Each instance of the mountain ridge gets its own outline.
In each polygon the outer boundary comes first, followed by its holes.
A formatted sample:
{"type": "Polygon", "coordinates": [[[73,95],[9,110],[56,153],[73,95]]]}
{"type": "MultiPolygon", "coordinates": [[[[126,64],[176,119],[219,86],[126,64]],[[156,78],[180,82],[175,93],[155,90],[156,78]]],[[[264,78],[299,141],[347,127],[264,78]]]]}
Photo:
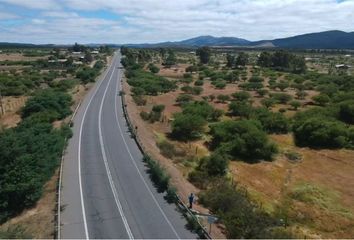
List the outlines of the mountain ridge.
{"type": "MultiPolygon", "coordinates": [[[[109,46],[118,47],[124,45],[124,46],[140,48],[152,48],[169,47],[176,48],[180,47],[187,48],[195,48],[204,46],[217,47],[234,47],[257,48],[277,48],[300,49],[354,49],[354,32],[347,32],[336,30],[329,31],[312,33],[308,33],[284,38],[279,38],[271,40],[250,41],[246,39],[235,37],[216,37],[209,35],[205,35],[191,38],[179,41],[169,41],[157,43],[126,44],[109,44],[109,46]]],[[[58,45],[50,44],[39,44],[39,45],[28,43],[18,43],[0,42],[0,47],[20,47],[21,45],[25,47],[31,47],[68,46],[65,44],[58,45]]],[[[94,43],[90,44],[86,44],[84,45],[96,47],[104,44],[97,44],[94,43]]]]}

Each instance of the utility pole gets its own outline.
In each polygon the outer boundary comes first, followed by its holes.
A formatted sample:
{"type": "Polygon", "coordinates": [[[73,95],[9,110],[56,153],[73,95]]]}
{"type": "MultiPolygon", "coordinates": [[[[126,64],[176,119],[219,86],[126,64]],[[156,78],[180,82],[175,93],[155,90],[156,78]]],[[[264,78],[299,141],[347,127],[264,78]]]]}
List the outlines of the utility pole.
{"type": "Polygon", "coordinates": [[[2,99],[1,88],[0,89],[0,102],[1,112],[3,116],[5,113],[5,111],[3,105],[2,99]]]}

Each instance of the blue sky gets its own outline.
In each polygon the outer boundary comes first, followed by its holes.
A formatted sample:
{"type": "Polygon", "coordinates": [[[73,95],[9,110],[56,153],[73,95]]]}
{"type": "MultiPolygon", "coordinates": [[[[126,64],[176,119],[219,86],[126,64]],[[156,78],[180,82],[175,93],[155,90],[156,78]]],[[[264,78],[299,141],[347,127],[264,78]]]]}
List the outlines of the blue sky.
{"type": "Polygon", "coordinates": [[[0,0],[0,42],[59,43],[135,43],[169,41],[180,40],[201,35],[230,36],[245,38],[249,40],[271,39],[291,36],[304,33],[332,30],[354,31],[354,0],[179,0],[175,1],[163,0],[0,0]]]}

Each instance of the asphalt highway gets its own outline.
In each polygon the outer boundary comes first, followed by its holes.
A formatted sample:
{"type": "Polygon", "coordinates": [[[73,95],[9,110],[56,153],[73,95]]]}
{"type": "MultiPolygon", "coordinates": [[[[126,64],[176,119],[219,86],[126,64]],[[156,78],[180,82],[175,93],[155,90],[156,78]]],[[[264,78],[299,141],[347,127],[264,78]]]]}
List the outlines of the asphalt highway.
{"type": "Polygon", "coordinates": [[[162,194],[158,193],[149,178],[146,167],[142,161],[142,155],[135,142],[131,137],[122,110],[122,103],[118,94],[121,88],[121,80],[123,71],[120,67],[121,54],[116,51],[111,65],[85,98],[76,115],[73,128],[74,136],[70,140],[66,153],[63,167],[62,178],[61,200],[62,212],[60,217],[61,229],[60,234],[61,238],[81,238],[160,239],[186,239],[197,238],[197,236],[185,228],[186,221],[173,204],[168,204],[164,199],[162,194]]]}

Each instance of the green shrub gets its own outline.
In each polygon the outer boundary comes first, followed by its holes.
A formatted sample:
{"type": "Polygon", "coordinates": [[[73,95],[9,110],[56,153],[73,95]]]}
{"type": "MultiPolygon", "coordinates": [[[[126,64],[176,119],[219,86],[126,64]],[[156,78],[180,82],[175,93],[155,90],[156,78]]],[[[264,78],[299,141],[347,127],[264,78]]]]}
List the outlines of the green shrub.
{"type": "Polygon", "coordinates": [[[177,203],[178,201],[177,193],[177,189],[176,188],[169,185],[166,191],[166,194],[165,198],[168,203],[177,203]]]}
{"type": "Polygon", "coordinates": [[[140,113],[141,118],[145,121],[148,121],[150,118],[150,114],[148,112],[142,111],[140,113]]]}
{"type": "Polygon", "coordinates": [[[224,89],[225,88],[227,84],[226,81],[216,81],[214,85],[216,89],[224,89]]]}
{"type": "Polygon", "coordinates": [[[184,140],[188,140],[198,138],[204,131],[205,125],[206,127],[207,122],[202,116],[194,114],[189,114],[177,113],[174,115],[174,119],[172,123],[172,136],[176,138],[177,139],[184,140]]]}
{"type": "Polygon", "coordinates": [[[252,115],[253,111],[253,108],[251,104],[247,102],[236,101],[232,101],[229,105],[229,111],[232,116],[236,116],[248,118],[252,115]]]}
{"type": "Polygon", "coordinates": [[[251,97],[250,93],[243,91],[241,91],[239,92],[234,93],[233,92],[232,97],[238,101],[248,101],[251,97]]]}
{"type": "Polygon", "coordinates": [[[291,99],[292,101],[292,96],[288,94],[284,93],[274,93],[270,94],[271,98],[275,100],[276,102],[284,104],[288,103],[291,99]]]}
{"type": "Polygon", "coordinates": [[[254,111],[253,119],[254,118],[260,121],[262,125],[264,130],[268,133],[274,133],[278,134],[283,133],[287,133],[290,129],[290,125],[289,121],[283,114],[279,113],[274,113],[265,108],[259,108],[254,111]]]}
{"type": "Polygon", "coordinates": [[[142,106],[146,105],[147,101],[146,98],[140,95],[134,95],[132,96],[134,101],[138,106],[142,106]]]}
{"type": "Polygon", "coordinates": [[[250,200],[246,191],[239,188],[237,188],[229,183],[224,178],[214,184],[200,195],[200,202],[207,207],[211,209],[212,212],[217,214],[221,219],[226,228],[227,236],[229,238],[236,239],[261,238],[265,237],[268,230],[277,225],[276,221],[271,216],[264,212],[262,208],[250,200]]]}
{"type": "Polygon", "coordinates": [[[204,85],[204,81],[202,80],[199,80],[195,81],[194,85],[197,86],[203,86],[204,85]]]}
{"type": "Polygon", "coordinates": [[[72,101],[71,97],[69,94],[57,91],[52,90],[48,89],[39,92],[33,97],[28,100],[25,105],[22,109],[21,114],[22,118],[26,118],[35,113],[47,111],[45,112],[51,112],[57,115],[57,119],[62,119],[72,113],[70,108],[72,101]]]}
{"type": "Polygon", "coordinates": [[[193,96],[192,96],[189,94],[181,94],[177,97],[176,102],[182,105],[189,102],[193,100],[193,96]]]}
{"type": "Polygon", "coordinates": [[[343,123],[339,121],[328,119],[321,118],[317,117],[314,117],[304,120],[295,121],[293,129],[294,133],[295,141],[298,146],[307,146],[317,148],[333,148],[354,147],[354,139],[351,138],[351,130],[343,123]]]}
{"type": "Polygon", "coordinates": [[[212,135],[211,148],[217,150],[226,155],[229,155],[233,158],[240,158],[246,161],[251,162],[262,160],[271,160],[276,152],[277,154],[277,149],[276,145],[269,141],[267,134],[263,132],[261,123],[257,121],[253,120],[242,120],[238,121],[226,121],[215,124],[211,126],[210,134],[212,135]]]}
{"type": "Polygon", "coordinates": [[[153,182],[157,187],[159,191],[159,192],[163,192],[167,190],[169,186],[169,182],[170,178],[165,171],[160,165],[160,164],[148,156],[146,155],[144,155],[143,161],[146,163],[149,169],[149,171],[148,172],[153,182]]]}
{"type": "Polygon", "coordinates": [[[166,141],[162,141],[158,143],[157,144],[157,145],[159,148],[162,155],[168,158],[173,158],[175,156],[176,150],[174,146],[174,145],[169,142],[165,140],[166,141]]]}

